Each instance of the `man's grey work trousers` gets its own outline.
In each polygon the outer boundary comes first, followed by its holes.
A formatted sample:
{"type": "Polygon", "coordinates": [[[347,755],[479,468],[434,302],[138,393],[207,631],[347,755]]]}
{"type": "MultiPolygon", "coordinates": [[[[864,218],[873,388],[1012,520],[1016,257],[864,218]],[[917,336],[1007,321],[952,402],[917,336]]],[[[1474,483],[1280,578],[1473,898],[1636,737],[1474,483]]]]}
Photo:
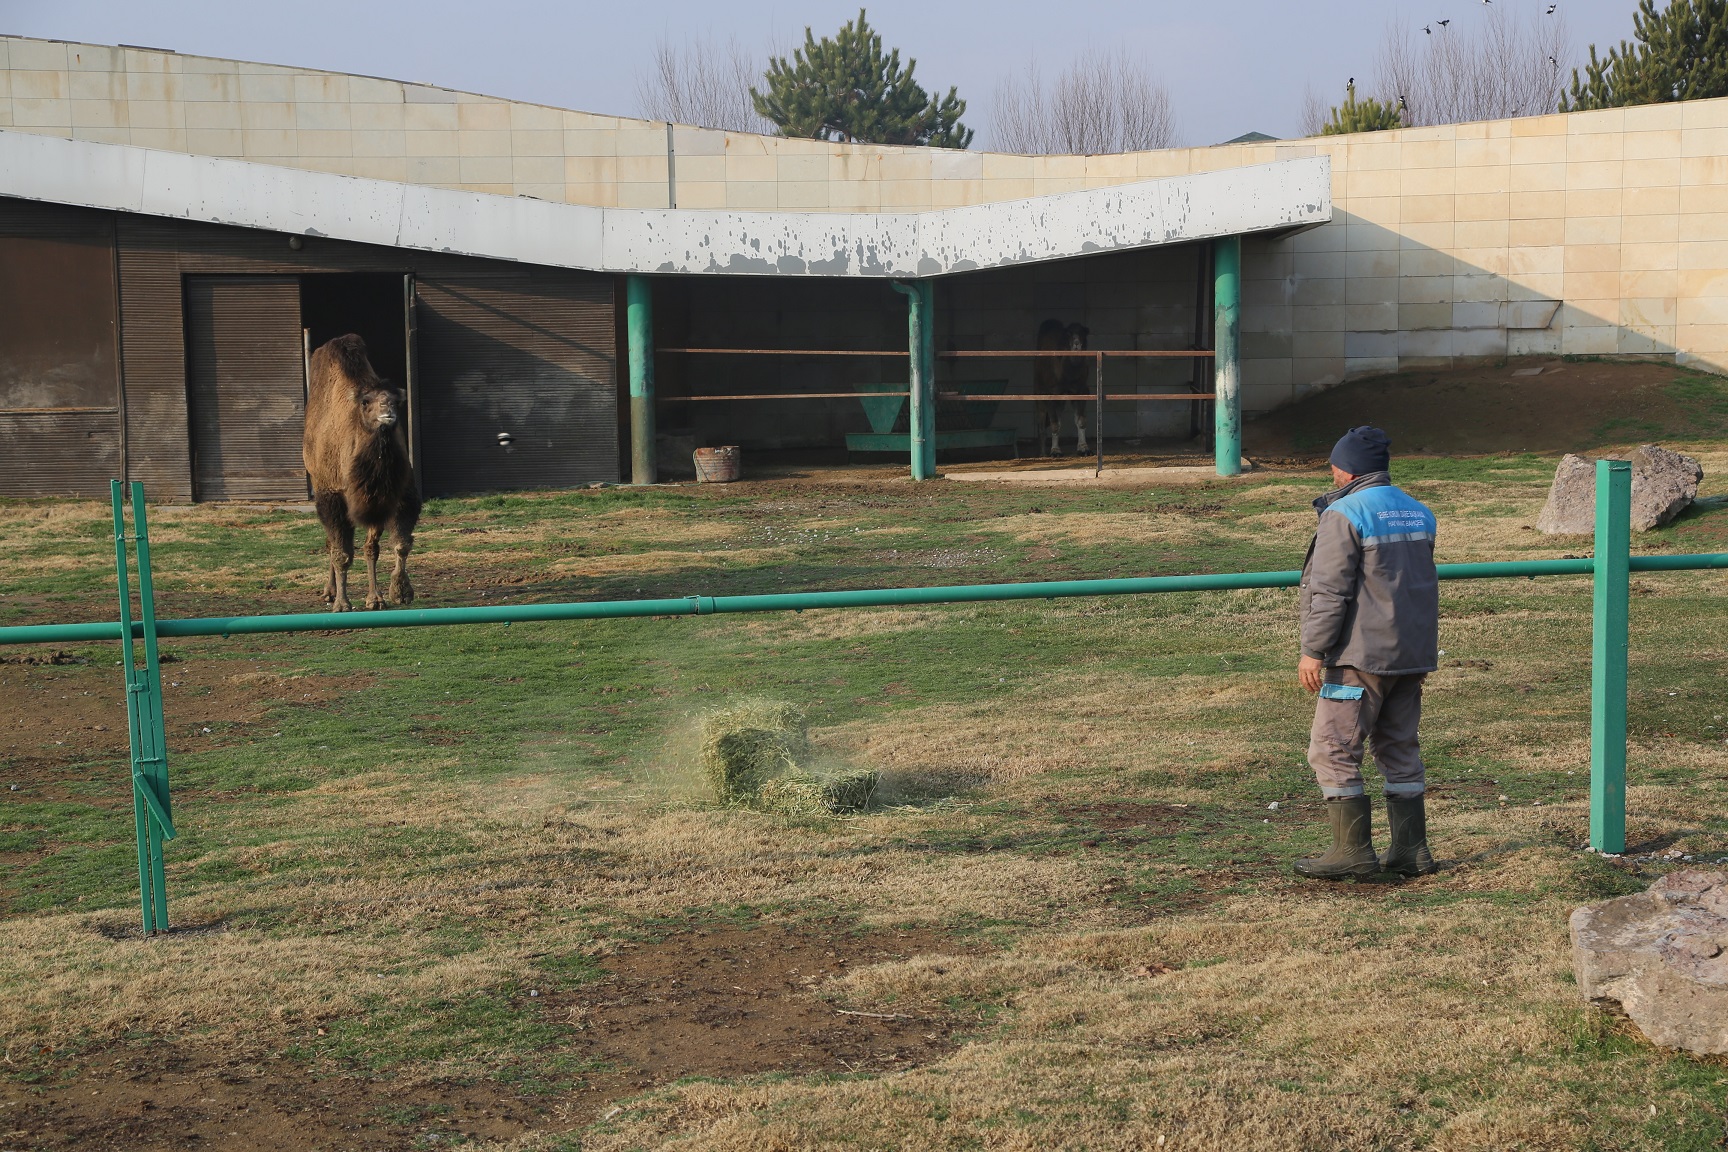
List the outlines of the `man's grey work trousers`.
{"type": "Polygon", "coordinates": [[[1309,760],[1325,797],[1353,797],[1366,793],[1361,769],[1365,740],[1369,742],[1387,794],[1420,795],[1425,791],[1425,769],[1420,757],[1418,736],[1424,675],[1380,676],[1341,666],[1325,670],[1325,686],[1318,700],[1309,749],[1309,760]]]}

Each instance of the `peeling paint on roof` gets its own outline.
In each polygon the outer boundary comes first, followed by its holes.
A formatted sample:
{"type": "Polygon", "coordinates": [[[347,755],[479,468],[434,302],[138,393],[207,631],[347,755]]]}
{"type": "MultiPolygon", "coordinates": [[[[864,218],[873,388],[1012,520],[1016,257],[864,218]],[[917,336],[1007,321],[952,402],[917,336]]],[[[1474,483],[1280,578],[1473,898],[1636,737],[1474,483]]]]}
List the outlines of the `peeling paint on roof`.
{"type": "Polygon", "coordinates": [[[0,195],[406,248],[604,272],[881,278],[925,277],[1250,233],[1312,227],[1331,220],[1330,160],[1319,156],[1026,199],[914,213],[844,213],[613,209],[460,191],[0,130],[0,195]]]}

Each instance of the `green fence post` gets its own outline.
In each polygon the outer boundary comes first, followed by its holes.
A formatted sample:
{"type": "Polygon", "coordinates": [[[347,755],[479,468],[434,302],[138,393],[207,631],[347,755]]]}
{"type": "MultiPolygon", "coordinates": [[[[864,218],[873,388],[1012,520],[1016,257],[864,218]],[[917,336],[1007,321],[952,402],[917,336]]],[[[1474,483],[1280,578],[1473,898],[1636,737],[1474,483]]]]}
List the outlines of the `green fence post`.
{"type": "Polygon", "coordinates": [[[1239,236],[1225,236],[1214,241],[1215,306],[1214,344],[1214,365],[1215,469],[1218,476],[1235,476],[1241,473],[1241,375],[1239,351],[1241,307],[1241,240],[1239,236]]]}
{"type": "Polygon", "coordinates": [[[168,929],[163,843],[176,835],[172,821],[166,759],[166,738],[161,694],[156,625],[145,500],[141,482],[132,485],[133,518],[139,570],[140,628],[144,641],[145,663],[139,668],[135,657],[122,485],[118,480],[111,482],[123,661],[125,677],[143,931],[147,934],[168,929]]]}
{"type": "Polygon", "coordinates": [[[1631,465],[1626,460],[1597,461],[1593,614],[1590,845],[1600,852],[1621,853],[1625,847],[1630,538],[1631,465]]]}
{"type": "Polygon", "coordinates": [[[655,385],[651,280],[641,276],[628,276],[626,280],[626,312],[631,440],[631,483],[638,486],[657,483],[655,385]]]}

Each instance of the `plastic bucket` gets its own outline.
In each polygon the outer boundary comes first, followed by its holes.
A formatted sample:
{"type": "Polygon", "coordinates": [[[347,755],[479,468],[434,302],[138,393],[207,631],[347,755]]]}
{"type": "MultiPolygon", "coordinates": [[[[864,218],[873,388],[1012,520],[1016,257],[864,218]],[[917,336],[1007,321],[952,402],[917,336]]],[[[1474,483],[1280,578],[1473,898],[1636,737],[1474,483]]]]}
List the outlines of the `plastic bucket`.
{"type": "Polygon", "coordinates": [[[717,483],[730,482],[739,479],[741,472],[741,452],[737,446],[724,446],[715,448],[698,448],[693,454],[697,480],[703,483],[717,483]]]}

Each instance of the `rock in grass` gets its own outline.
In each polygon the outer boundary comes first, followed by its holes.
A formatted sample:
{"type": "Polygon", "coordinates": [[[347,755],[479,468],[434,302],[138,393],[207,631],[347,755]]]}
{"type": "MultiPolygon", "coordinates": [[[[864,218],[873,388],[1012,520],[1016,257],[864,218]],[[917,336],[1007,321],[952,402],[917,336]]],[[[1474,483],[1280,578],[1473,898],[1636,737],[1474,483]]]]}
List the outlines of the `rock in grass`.
{"type": "Polygon", "coordinates": [[[701,767],[721,804],[749,804],[766,781],[785,774],[802,772],[801,761],[809,755],[805,713],[799,707],[785,702],[750,700],[708,713],[703,719],[700,752],[701,767]]]}
{"type": "Polygon", "coordinates": [[[1586,998],[1597,1005],[1622,1010],[1654,1044],[1706,1054],[1728,1054],[1728,872],[1687,869],[1667,875],[1646,891],[1574,910],[1570,923],[1577,983],[1586,998]]]}
{"type": "MultiPolygon", "coordinates": [[[[1647,531],[1670,522],[1695,500],[1703,471],[1697,460],[1649,443],[1638,447],[1626,457],[1633,464],[1631,524],[1635,531],[1647,531]]],[[[1568,453],[1558,466],[1547,501],[1537,521],[1537,528],[1546,534],[1593,534],[1595,521],[1595,461],[1588,457],[1568,453]]]]}

